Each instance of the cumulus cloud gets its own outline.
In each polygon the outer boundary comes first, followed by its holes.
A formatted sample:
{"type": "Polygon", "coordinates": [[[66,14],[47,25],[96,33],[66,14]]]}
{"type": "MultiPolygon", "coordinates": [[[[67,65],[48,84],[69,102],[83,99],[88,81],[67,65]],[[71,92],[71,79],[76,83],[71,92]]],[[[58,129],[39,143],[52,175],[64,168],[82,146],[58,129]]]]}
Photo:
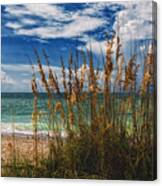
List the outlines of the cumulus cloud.
{"type": "Polygon", "coordinates": [[[10,77],[12,76],[7,75],[5,71],[1,70],[1,82],[2,84],[13,85],[15,84],[15,81],[10,77]]]}
{"type": "MultiPolygon", "coordinates": [[[[32,78],[31,67],[30,65],[26,65],[2,64],[3,72],[2,70],[1,76],[2,88],[2,92],[31,92],[31,80],[32,78]],[[24,75],[25,72],[25,77],[24,75]]],[[[63,86],[63,80],[62,69],[61,67],[51,66],[52,71],[55,73],[58,79],[58,83],[61,91],[65,90],[64,89],[63,86]]],[[[88,81],[89,67],[87,64],[86,67],[83,65],[78,69],[78,77],[81,78],[81,74],[84,70],[85,76],[85,85],[84,83],[85,89],[88,85],[88,81]]],[[[43,84],[42,84],[40,75],[39,74],[39,70],[37,65],[34,65],[34,67],[36,75],[36,79],[38,86],[39,91],[45,91],[44,88],[43,84]]],[[[100,70],[99,73],[100,79],[98,82],[100,87],[104,86],[103,85],[103,71],[100,70]]],[[[43,65],[43,68],[46,75],[47,80],[48,78],[48,67],[45,65],[43,65]]],[[[65,73],[67,74],[66,79],[67,83],[68,81],[68,72],[69,74],[68,68],[65,68],[65,73]]],[[[74,78],[74,70],[72,70],[72,78],[74,78]]]]}
{"type": "MultiPolygon", "coordinates": [[[[3,70],[1,72],[1,76],[2,92],[31,92],[31,85],[32,73],[32,69],[30,65],[18,64],[2,64],[1,66],[3,70]],[[25,73],[25,77],[24,75],[25,73]]],[[[62,71],[61,67],[57,67],[51,66],[51,68],[56,75],[57,75],[59,82],[58,82],[61,88],[63,88],[62,85],[62,79],[63,81],[62,75],[62,71]]],[[[42,85],[41,78],[39,74],[39,69],[37,65],[34,65],[34,68],[36,76],[37,77],[36,80],[38,84],[40,91],[44,90],[43,86],[42,85]]],[[[48,79],[48,67],[45,65],[43,65],[43,68],[45,73],[48,79]]],[[[66,74],[68,70],[69,69],[65,69],[66,74]]]]}
{"type": "Polygon", "coordinates": [[[137,2],[139,1],[135,2],[123,2],[125,9],[119,12],[118,13],[116,17],[116,21],[114,25],[114,29],[118,32],[120,36],[124,43],[125,42],[137,39],[152,39],[152,29],[153,25],[152,14],[152,1],[145,1],[137,2]]]}
{"type": "Polygon", "coordinates": [[[105,55],[106,51],[106,43],[108,42],[104,41],[98,41],[94,39],[90,40],[89,42],[87,42],[85,46],[78,46],[78,49],[86,52],[86,50],[92,50],[93,52],[94,53],[98,55],[103,55],[101,54],[105,55]]]}

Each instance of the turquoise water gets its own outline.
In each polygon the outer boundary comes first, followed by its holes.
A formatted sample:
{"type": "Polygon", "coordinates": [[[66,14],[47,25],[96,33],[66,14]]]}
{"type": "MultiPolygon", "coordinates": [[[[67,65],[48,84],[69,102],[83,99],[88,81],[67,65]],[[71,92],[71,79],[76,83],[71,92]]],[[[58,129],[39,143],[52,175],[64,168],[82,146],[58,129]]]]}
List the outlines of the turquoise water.
{"type": "MultiPolygon", "coordinates": [[[[1,96],[1,121],[3,125],[12,124],[16,124],[20,126],[20,125],[27,128],[32,125],[32,118],[33,106],[34,98],[32,93],[2,93],[1,96]]],[[[40,95],[39,93],[38,106],[38,110],[44,112],[44,113],[48,113],[47,104],[48,99],[46,94],[42,93],[40,95]]],[[[90,121],[90,104],[88,100],[82,104],[82,112],[86,121],[90,121]]],[[[66,111],[65,100],[62,93],[62,95],[58,96],[59,95],[54,95],[54,102],[61,101],[64,107],[65,113],[66,111]]],[[[41,129],[45,127],[47,127],[48,119],[48,114],[42,117],[40,121],[41,121],[40,127],[41,129]]],[[[126,113],[118,113],[117,112],[116,117],[120,117],[121,114],[123,115],[123,114],[127,116],[127,120],[130,124],[132,119],[131,113],[126,113]]],[[[103,102],[103,95],[99,95],[99,104],[103,102]]],[[[121,94],[119,100],[117,99],[118,104],[123,97],[121,94]]],[[[74,112],[77,112],[77,109],[74,108],[74,112]]]]}
{"type": "MultiPolygon", "coordinates": [[[[4,123],[31,123],[33,108],[33,101],[34,99],[32,93],[2,93],[1,98],[1,122],[4,123]]],[[[38,106],[39,110],[46,111],[47,109],[47,98],[45,94],[40,94],[40,98],[38,101],[38,106]]]]}
{"type": "MultiPolygon", "coordinates": [[[[31,124],[32,122],[32,116],[33,108],[34,98],[32,93],[2,93],[1,96],[1,122],[4,124],[9,124],[13,123],[20,124],[31,124]]],[[[38,99],[38,110],[44,113],[47,113],[47,115],[42,117],[44,118],[40,120],[42,121],[40,122],[49,123],[47,122],[48,116],[48,111],[47,104],[48,98],[46,94],[44,93],[40,93],[38,99]]],[[[63,94],[61,95],[54,95],[53,103],[54,102],[61,101],[61,102],[66,112],[65,100],[63,94]]],[[[83,103],[84,107],[85,114],[89,115],[87,107],[88,104],[87,104],[84,105],[83,103]]],[[[75,107],[74,110],[75,112],[75,107]]]]}

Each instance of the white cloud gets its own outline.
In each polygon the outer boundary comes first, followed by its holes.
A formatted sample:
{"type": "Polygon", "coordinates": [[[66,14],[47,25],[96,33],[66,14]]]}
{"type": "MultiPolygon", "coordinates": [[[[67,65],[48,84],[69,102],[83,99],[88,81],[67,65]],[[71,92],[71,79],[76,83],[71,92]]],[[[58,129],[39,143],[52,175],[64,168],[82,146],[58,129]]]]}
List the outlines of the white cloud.
{"type": "Polygon", "coordinates": [[[23,26],[19,23],[15,22],[7,22],[5,26],[12,29],[16,29],[14,30],[21,28],[23,26]]]}
{"type": "Polygon", "coordinates": [[[32,69],[30,65],[18,64],[1,64],[2,70],[3,68],[6,73],[6,71],[9,72],[19,72],[17,73],[21,72],[23,73],[26,72],[26,73],[29,72],[27,73],[31,72],[31,68],[32,69]]]}
{"type": "Polygon", "coordinates": [[[6,72],[1,70],[1,82],[2,84],[13,85],[15,84],[15,82],[10,76],[6,74],[6,72]]]}
{"type": "MultiPolygon", "coordinates": [[[[1,65],[3,70],[1,73],[2,85],[2,92],[31,92],[31,82],[32,78],[31,67],[30,65],[19,65],[3,64],[1,65]],[[24,77],[24,73],[26,74],[24,77]]],[[[51,68],[56,75],[57,75],[59,87],[62,92],[64,90],[63,85],[63,80],[62,69],[61,67],[51,66],[51,68]]],[[[89,67],[90,66],[86,65],[86,69],[82,68],[84,67],[82,65],[78,70],[78,77],[81,78],[81,74],[83,71],[84,69],[85,77],[85,85],[89,85],[87,84],[88,82],[89,67]]],[[[38,84],[39,91],[44,91],[43,84],[42,86],[41,78],[39,74],[39,70],[37,65],[34,65],[34,67],[36,75],[36,80],[38,84]]],[[[99,73],[101,79],[98,81],[101,87],[102,87],[103,83],[103,71],[100,71],[99,73]]],[[[43,68],[48,80],[48,67],[45,65],[43,65],[43,68]]],[[[68,81],[68,73],[69,73],[67,68],[65,68],[66,78],[67,83],[68,81]]],[[[74,76],[74,72],[72,69],[72,73],[74,76]]]]}
{"type": "Polygon", "coordinates": [[[116,20],[116,21],[114,25],[114,29],[118,32],[119,31],[120,38],[125,42],[136,39],[151,39],[152,37],[152,13],[152,1],[144,1],[138,2],[133,1],[135,2],[123,2],[123,5],[127,8],[117,13],[116,20]]]}
{"type": "Polygon", "coordinates": [[[104,21],[96,18],[92,18],[81,16],[83,17],[78,17],[76,20],[71,23],[67,25],[55,27],[53,26],[41,26],[37,28],[30,29],[21,29],[16,32],[19,35],[35,36],[41,38],[41,39],[58,38],[68,38],[80,36],[81,37],[83,36],[84,32],[91,31],[104,24],[104,21]]]}
{"type": "Polygon", "coordinates": [[[61,21],[68,21],[70,17],[71,20],[71,14],[65,13],[64,13],[62,9],[56,5],[46,4],[35,4],[33,7],[33,4],[28,4],[24,5],[28,13],[34,15],[39,16],[45,19],[51,20],[55,19],[61,21]]]}
{"type": "MultiPolygon", "coordinates": [[[[16,64],[1,64],[2,69],[4,69],[1,72],[1,77],[2,91],[5,92],[31,92],[31,87],[32,73],[32,69],[30,65],[16,64]],[[25,73],[25,77],[24,75],[25,73]]],[[[62,70],[60,67],[56,67],[52,66],[51,68],[56,74],[58,78],[60,86],[61,84],[62,86],[62,70]]],[[[34,65],[34,69],[36,74],[37,80],[41,92],[43,89],[43,85],[42,87],[41,79],[39,73],[39,69],[37,65],[34,65]]],[[[45,72],[47,76],[48,73],[48,67],[45,65],[43,65],[44,72],[45,72]]],[[[69,70],[65,69],[66,72],[69,70]]]]}
{"type": "Polygon", "coordinates": [[[87,49],[90,50],[92,50],[92,52],[98,55],[103,55],[101,54],[105,55],[106,51],[106,43],[108,42],[104,41],[98,41],[94,39],[90,40],[89,42],[87,42],[85,46],[79,46],[78,49],[81,50],[85,51],[85,53],[87,49]]]}
{"type": "Polygon", "coordinates": [[[59,20],[66,18],[64,14],[62,14],[62,10],[60,9],[56,6],[48,4],[24,4],[24,5],[20,7],[15,5],[10,6],[6,6],[6,12],[10,15],[17,17],[23,17],[32,15],[34,16],[38,16],[45,19],[51,19],[55,18],[59,20]]]}
{"type": "Polygon", "coordinates": [[[14,5],[12,6],[6,6],[6,10],[8,17],[12,17],[14,16],[19,21],[14,23],[10,21],[6,22],[6,26],[10,28],[15,29],[15,34],[20,35],[33,36],[37,37],[41,39],[62,38],[79,37],[83,37],[86,35],[85,32],[91,31],[103,25],[106,21],[100,18],[90,16],[97,14],[99,10],[102,7],[95,6],[89,7],[84,9],[84,11],[79,10],[74,12],[66,11],[64,11],[62,7],[56,5],[46,4],[26,4],[20,7],[14,5]],[[27,29],[27,28],[23,26],[34,25],[35,25],[39,19],[40,18],[44,20],[41,20],[41,25],[37,24],[38,27],[34,28],[27,29]],[[25,16],[29,16],[30,17],[32,14],[33,18],[29,18],[25,18],[25,16]],[[65,24],[66,21],[71,21],[67,24],[65,24]],[[34,16],[38,16],[35,19],[34,16]]]}
{"type": "Polygon", "coordinates": [[[26,18],[22,18],[21,21],[22,24],[25,25],[33,25],[37,23],[38,22],[32,19],[26,18]]]}

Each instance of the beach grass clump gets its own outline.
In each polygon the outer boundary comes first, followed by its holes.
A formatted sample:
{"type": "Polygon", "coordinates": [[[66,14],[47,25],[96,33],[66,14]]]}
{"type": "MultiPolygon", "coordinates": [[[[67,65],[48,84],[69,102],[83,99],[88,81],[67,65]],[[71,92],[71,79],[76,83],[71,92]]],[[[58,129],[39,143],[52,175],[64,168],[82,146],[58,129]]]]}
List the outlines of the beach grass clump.
{"type": "Polygon", "coordinates": [[[132,56],[129,61],[125,61],[122,49],[122,44],[118,36],[115,36],[107,42],[106,50],[106,54],[102,71],[95,67],[92,50],[81,51],[79,55],[77,50],[76,55],[69,51],[68,67],[65,69],[65,63],[62,57],[60,59],[62,71],[62,81],[58,80],[57,74],[51,66],[45,50],[42,51],[48,68],[47,74],[43,68],[42,61],[36,49],[35,53],[41,79],[42,86],[48,97],[46,114],[47,118],[48,134],[46,138],[41,138],[38,134],[38,120],[42,117],[37,105],[40,98],[37,84],[36,75],[33,70],[32,89],[34,99],[32,120],[33,124],[33,134],[31,146],[31,155],[33,158],[29,159],[27,154],[23,156],[18,150],[14,151],[14,157],[21,156],[21,158],[16,158],[16,161],[12,161],[3,163],[2,176],[39,177],[95,179],[112,179],[145,180],[154,180],[156,146],[156,142],[154,134],[156,113],[154,111],[154,106],[156,101],[155,90],[155,58],[153,50],[149,50],[144,62],[142,61],[138,65],[136,55],[132,56]],[[143,80],[139,81],[140,67],[144,63],[144,69],[142,73],[143,80]],[[82,66],[79,66],[78,57],[81,56],[82,66]],[[59,102],[55,96],[60,96],[59,102]],[[114,43],[117,44],[114,50],[114,43]]]}

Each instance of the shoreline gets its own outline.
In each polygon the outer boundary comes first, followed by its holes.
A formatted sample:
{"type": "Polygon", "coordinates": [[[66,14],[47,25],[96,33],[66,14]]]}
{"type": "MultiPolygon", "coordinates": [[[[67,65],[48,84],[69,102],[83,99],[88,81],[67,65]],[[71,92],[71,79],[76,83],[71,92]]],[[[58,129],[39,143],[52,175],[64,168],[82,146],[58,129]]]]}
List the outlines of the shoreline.
{"type": "MultiPolygon", "coordinates": [[[[2,137],[6,136],[10,137],[14,136],[19,137],[29,137],[33,138],[34,137],[34,133],[30,128],[26,128],[22,125],[25,125],[29,127],[33,125],[30,123],[14,123],[16,124],[8,123],[1,123],[1,135],[2,137]]],[[[56,134],[54,135],[53,131],[43,130],[44,129],[39,130],[39,128],[37,132],[37,137],[42,138],[48,138],[48,136],[53,137],[56,135],[58,135],[58,133],[54,133],[56,134]]],[[[62,138],[66,138],[67,135],[66,132],[62,130],[63,131],[59,131],[61,132],[61,136],[62,138]]]]}
{"type": "MultiPolygon", "coordinates": [[[[1,134],[9,134],[14,133],[18,134],[17,133],[29,135],[33,135],[32,124],[33,123],[28,122],[30,123],[22,123],[24,122],[18,123],[9,123],[1,122],[1,134]]],[[[42,133],[42,132],[44,133],[48,131],[41,129],[39,129],[38,133],[42,133]]]]}

